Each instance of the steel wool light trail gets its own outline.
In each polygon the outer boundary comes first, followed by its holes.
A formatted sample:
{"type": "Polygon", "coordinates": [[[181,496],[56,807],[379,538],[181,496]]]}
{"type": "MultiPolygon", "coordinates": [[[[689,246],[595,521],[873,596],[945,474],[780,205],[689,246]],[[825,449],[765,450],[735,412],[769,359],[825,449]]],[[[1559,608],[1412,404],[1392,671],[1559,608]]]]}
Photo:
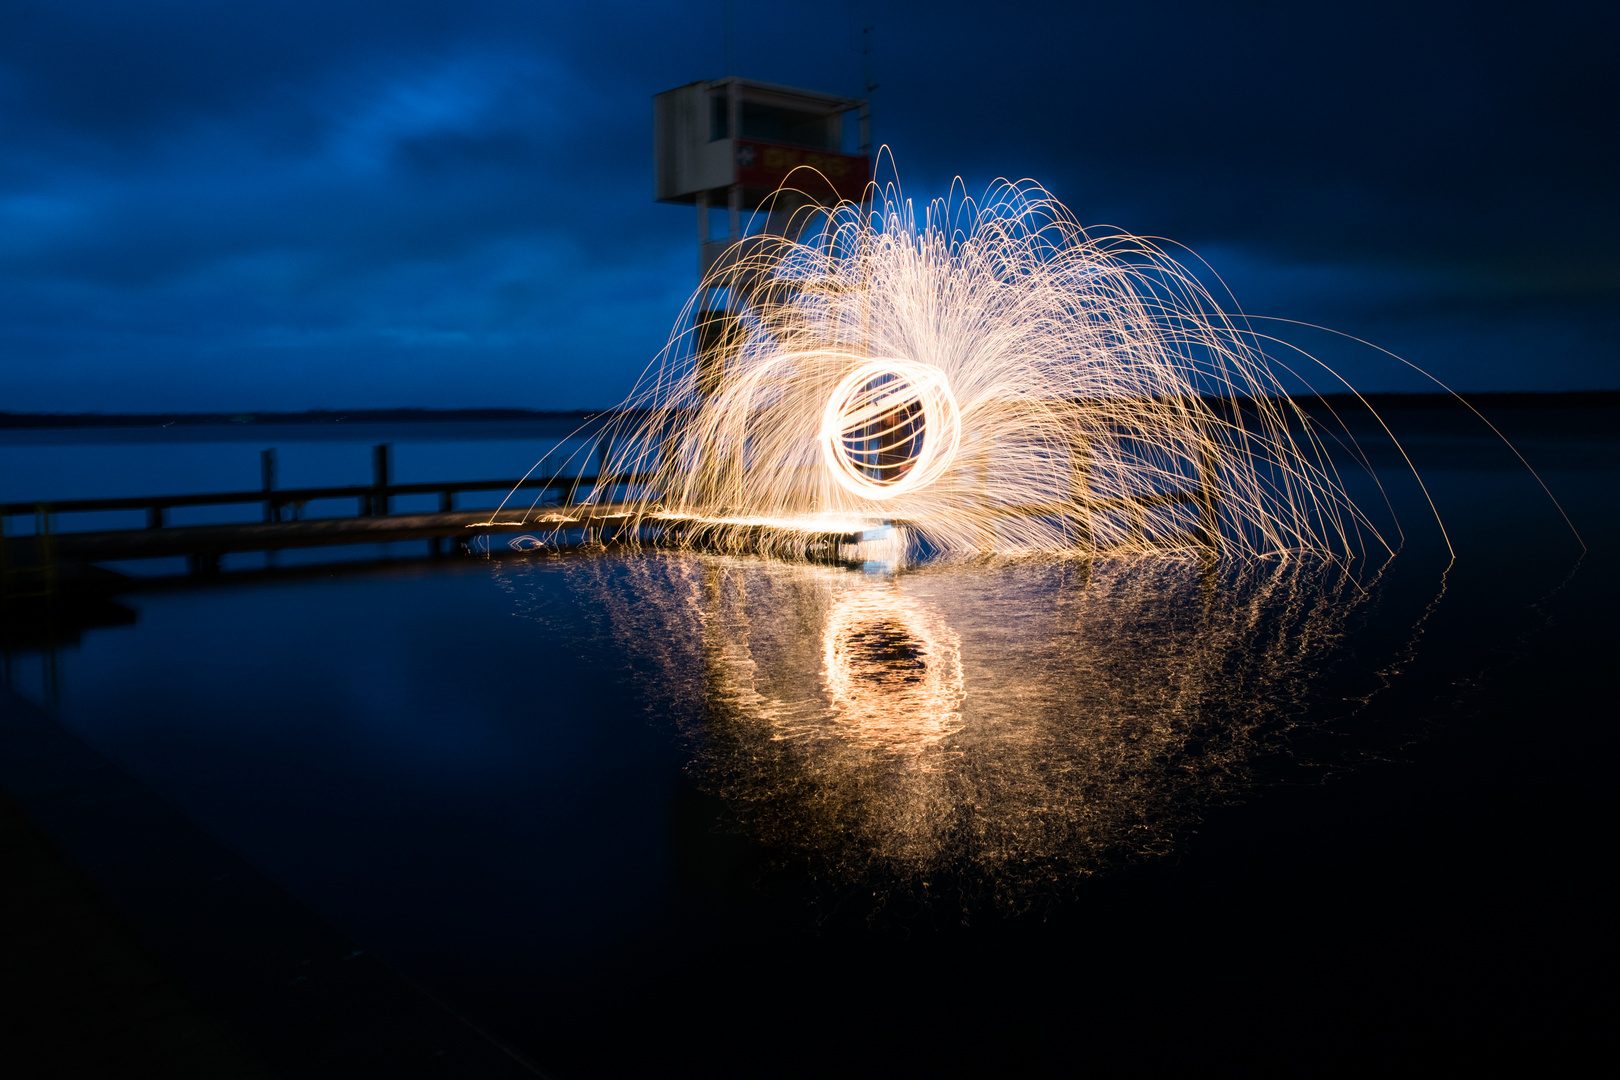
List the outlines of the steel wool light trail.
{"type": "Polygon", "coordinates": [[[937,479],[952,463],[960,441],[961,417],[943,371],[930,365],[898,359],[884,359],[862,364],[844,378],[829,395],[822,419],[820,437],[824,462],[836,481],[851,494],[881,501],[923,487],[937,479]]]}
{"type": "Polygon", "coordinates": [[[919,210],[891,184],[866,203],[823,208],[781,191],[761,233],[745,238],[710,272],[683,312],[669,343],[605,433],[604,466],[622,481],[600,485],[589,499],[622,504],[631,519],[681,520],[686,543],[772,548],[891,521],[913,552],[1216,552],[1236,558],[1310,553],[1348,558],[1384,541],[1348,497],[1323,444],[1324,428],[1285,394],[1280,373],[1241,316],[1227,313],[1190,271],[1150,240],[1117,231],[1088,231],[1038,184],[1000,183],[976,201],[960,189],[919,210]]]}

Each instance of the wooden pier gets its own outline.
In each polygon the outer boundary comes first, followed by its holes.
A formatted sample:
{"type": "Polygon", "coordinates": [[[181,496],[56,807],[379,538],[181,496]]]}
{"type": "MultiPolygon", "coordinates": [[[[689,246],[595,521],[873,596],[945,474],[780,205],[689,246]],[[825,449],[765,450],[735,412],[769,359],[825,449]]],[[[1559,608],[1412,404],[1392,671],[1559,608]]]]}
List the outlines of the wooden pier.
{"type": "MultiPolygon", "coordinates": [[[[0,605],[17,615],[24,609],[53,606],[62,596],[107,595],[136,586],[137,581],[98,565],[133,560],[185,557],[191,576],[218,576],[224,555],[352,545],[427,541],[426,556],[439,556],[476,544],[479,538],[528,533],[549,546],[562,547],[630,538],[648,539],[646,529],[668,536],[683,535],[690,520],[635,513],[622,503],[579,502],[583,494],[614,491],[645,482],[646,476],[596,473],[501,480],[397,484],[389,478],[389,447],[380,445],[373,450],[373,484],[291,489],[275,487],[275,453],[264,451],[261,489],[251,491],[0,504],[0,605]],[[259,521],[176,525],[171,518],[176,508],[260,505],[259,521]],[[60,514],[132,512],[144,515],[146,527],[62,531],[60,514]],[[503,509],[457,509],[457,496],[469,492],[514,494],[503,509]],[[349,500],[356,510],[352,515],[308,517],[305,507],[321,500],[349,500]],[[397,498],[437,495],[438,511],[392,513],[397,498]],[[32,518],[33,531],[16,535],[10,524],[17,518],[32,518]]],[[[866,532],[804,535],[807,557],[836,554],[839,545],[870,538],[866,532]]]]}
{"type": "Polygon", "coordinates": [[[58,559],[89,563],[180,556],[200,560],[199,569],[205,570],[225,554],[340,545],[447,539],[465,542],[476,535],[600,526],[603,515],[577,512],[569,515],[535,512],[522,521],[523,507],[492,520],[491,510],[304,519],[258,523],[238,523],[88,532],[53,532],[7,539],[8,554],[25,555],[30,549],[49,545],[58,559]]]}
{"type": "Polygon", "coordinates": [[[28,601],[105,582],[111,575],[88,572],[94,563],[185,556],[194,575],[218,573],[221,557],[232,553],[426,540],[430,555],[453,550],[479,536],[504,533],[600,530],[626,518],[616,507],[576,507],[581,492],[634,484],[644,479],[636,475],[581,474],[512,479],[402,484],[391,482],[389,446],[374,447],[372,484],[289,489],[275,487],[276,459],[273,449],[261,454],[262,484],[260,490],[178,495],[64,500],[48,503],[0,503],[0,602],[28,601]],[[259,521],[175,526],[175,509],[256,504],[262,508],[259,521]],[[60,514],[135,512],[144,515],[145,527],[89,531],[61,530],[60,514]],[[513,505],[497,514],[491,509],[457,509],[458,496],[466,493],[513,492],[513,505]],[[392,513],[395,499],[436,494],[438,512],[392,513]],[[320,500],[351,500],[353,515],[309,517],[305,507],[320,500]],[[32,518],[33,530],[18,536],[11,525],[16,518],[32,518]]]}
{"type": "MultiPolygon", "coordinates": [[[[689,537],[690,519],[653,515],[605,498],[653,479],[649,474],[605,474],[600,446],[596,473],[493,480],[400,484],[392,483],[389,446],[374,446],[372,484],[290,489],[276,487],[276,451],[262,451],[260,490],[180,495],[63,500],[51,503],[0,503],[0,605],[13,609],[50,601],[61,593],[120,592],[112,583],[130,580],[97,565],[132,560],[185,557],[193,576],[217,576],[225,555],[351,545],[427,541],[427,555],[438,556],[499,534],[531,534],[549,547],[617,540],[689,537]],[[98,512],[143,513],[146,527],[88,531],[60,530],[59,515],[98,512]],[[260,505],[260,521],[177,525],[171,519],[175,509],[260,505]],[[457,508],[457,496],[471,492],[512,494],[500,510],[457,508]],[[437,511],[392,513],[396,499],[437,495],[437,511]],[[351,501],[353,515],[306,517],[310,502],[351,501]],[[32,532],[13,536],[11,522],[20,516],[33,518],[32,532]],[[580,506],[582,492],[596,497],[580,506]]],[[[1198,508],[1200,522],[1184,541],[1218,550],[1213,468],[1206,452],[1194,489],[1110,498],[1076,497],[1086,514],[1118,508],[1130,514],[1133,537],[1142,534],[1146,509],[1190,502],[1198,508]]],[[[808,559],[838,559],[841,546],[874,538],[867,532],[794,533],[793,541],[808,559]]],[[[1065,515],[1066,506],[986,506],[993,517],[1065,515]]],[[[766,546],[777,530],[764,525],[732,527],[731,536],[766,546]]],[[[1076,540],[1082,547],[1092,543],[1090,521],[1078,522],[1076,540]]],[[[1075,477],[1076,492],[1088,481],[1082,469],[1075,477]]]]}

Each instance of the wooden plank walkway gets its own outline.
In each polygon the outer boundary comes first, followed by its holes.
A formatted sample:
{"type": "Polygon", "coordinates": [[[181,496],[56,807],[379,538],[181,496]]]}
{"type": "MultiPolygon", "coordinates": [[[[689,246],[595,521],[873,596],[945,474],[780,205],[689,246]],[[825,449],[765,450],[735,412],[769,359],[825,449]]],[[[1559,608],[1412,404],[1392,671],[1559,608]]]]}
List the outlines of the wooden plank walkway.
{"type": "MultiPolygon", "coordinates": [[[[634,513],[624,504],[590,505],[555,505],[494,511],[490,509],[129,529],[69,532],[43,530],[33,535],[13,536],[0,541],[0,562],[4,599],[18,599],[95,585],[88,577],[90,564],[152,558],[189,557],[193,573],[218,573],[221,556],[233,553],[428,540],[432,554],[440,554],[439,540],[449,540],[453,548],[485,535],[527,534],[557,542],[574,533],[573,543],[614,539],[623,528],[678,530],[690,525],[691,518],[634,513]]],[[[803,534],[806,546],[831,546],[871,539],[877,530],[803,534]]],[[[772,530],[763,524],[754,530],[762,536],[772,530]]]]}
{"type": "MultiPolygon", "coordinates": [[[[501,520],[491,520],[491,510],[362,517],[320,518],[278,522],[226,524],[54,534],[51,539],[58,558],[89,562],[190,555],[275,550],[349,544],[377,543],[446,538],[463,540],[489,533],[549,532],[562,528],[592,528],[611,523],[608,515],[595,512],[556,513],[554,508],[544,508],[524,521],[520,511],[502,513],[501,520]]],[[[7,541],[9,545],[32,546],[32,537],[15,537],[7,541]]]]}
{"type": "MultiPolygon", "coordinates": [[[[439,541],[448,540],[452,549],[483,535],[528,533],[542,536],[569,530],[598,530],[626,524],[630,515],[616,506],[587,508],[547,506],[524,513],[525,507],[495,516],[490,509],[379,516],[365,516],[73,532],[52,531],[6,538],[0,546],[0,563],[8,579],[6,593],[19,596],[16,579],[49,574],[71,588],[79,567],[92,563],[167,557],[189,557],[195,573],[217,572],[220,557],[232,553],[425,540],[434,542],[429,550],[439,554],[439,541]]],[[[46,591],[58,583],[41,580],[35,587],[46,591]]]]}
{"type": "Polygon", "coordinates": [[[85,566],[100,562],[183,556],[191,558],[194,573],[216,572],[222,555],[240,552],[428,540],[435,555],[444,539],[459,544],[480,535],[521,532],[554,533],[561,529],[597,529],[628,517],[619,507],[576,507],[581,493],[617,493],[645,481],[644,476],[608,474],[557,474],[510,479],[398,484],[391,480],[391,447],[383,443],[372,449],[373,483],[287,490],[276,486],[277,456],[274,448],[261,452],[262,489],[254,491],[0,503],[0,521],[9,535],[14,517],[33,517],[33,531],[0,539],[0,600],[24,599],[82,585],[85,566]],[[263,521],[175,526],[169,516],[174,509],[261,504],[263,521]],[[147,527],[92,531],[61,530],[60,514],[144,511],[147,527]],[[512,505],[498,514],[490,509],[460,510],[455,507],[457,496],[468,492],[513,494],[512,505]],[[391,513],[395,499],[437,494],[438,512],[391,513]],[[308,504],[353,499],[354,515],[306,517],[308,504]]]}

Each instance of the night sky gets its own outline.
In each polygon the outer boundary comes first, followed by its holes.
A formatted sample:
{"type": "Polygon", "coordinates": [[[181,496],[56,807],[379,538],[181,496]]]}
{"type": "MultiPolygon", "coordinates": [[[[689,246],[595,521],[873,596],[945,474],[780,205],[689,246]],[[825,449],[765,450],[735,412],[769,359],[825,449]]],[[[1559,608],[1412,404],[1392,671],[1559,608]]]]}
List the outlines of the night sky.
{"type": "MultiPolygon", "coordinates": [[[[725,71],[721,0],[653,4],[225,2],[0,2],[0,410],[129,411],[438,406],[602,407],[618,401],[659,348],[696,276],[693,211],[651,201],[651,94],[725,71]]],[[[874,135],[892,146],[909,196],[938,196],[959,173],[974,192],[998,176],[1037,178],[1085,220],[1186,242],[1215,266],[1248,311],[1328,324],[1398,351],[1462,390],[1618,388],[1620,5],[1238,4],[824,4],[736,2],[736,74],[852,95],[861,93],[860,25],[873,23],[874,135]]],[[[1391,360],[1301,332],[1365,390],[1425,389],[1391,360]]]]}

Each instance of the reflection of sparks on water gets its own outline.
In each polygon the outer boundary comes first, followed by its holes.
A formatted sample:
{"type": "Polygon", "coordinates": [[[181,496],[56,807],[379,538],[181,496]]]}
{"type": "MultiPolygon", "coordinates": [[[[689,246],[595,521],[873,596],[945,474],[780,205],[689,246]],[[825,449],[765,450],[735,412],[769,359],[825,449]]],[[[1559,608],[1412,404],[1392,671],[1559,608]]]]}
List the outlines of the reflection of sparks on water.
{"type": "Polygon", "coordinates": [[[823,683],[834,707],[837,729],[854,743],[878,749],[916,752],[959,730],[962,687],[959,638],[935,613],[889,586],[852,590],[833,604],[823,636],[823,683]]]}
{"type": "MultiPolygon", "coordinates": [[[[1209,805],[1245,788],[1255,758],[1277,747],[1324,704],[1327,720],[1341,715],[1382,685],[1377,660],[1348,666],[1347,633],[1379,594],[1376,574],[1358,581],[1336,564],[1200,565],[1191,561],[1034,559],[938,567],[879,580],[826,567],[691,553],[649,553],[546,565],[570,578],[573,600],[599,613],[654,696],[648,707],[676,720],[691,742],[694,768],[705,789],[723,798],[738,824],[768,849],[812,860],[828,881],[879,874],[892,883],[963,874],[1009,894],[1048,887],[1057,879],[1172,849],[1209,805]]],[[[534,589],[535,610],[558,603],[558,589],[534,589]]]]}

